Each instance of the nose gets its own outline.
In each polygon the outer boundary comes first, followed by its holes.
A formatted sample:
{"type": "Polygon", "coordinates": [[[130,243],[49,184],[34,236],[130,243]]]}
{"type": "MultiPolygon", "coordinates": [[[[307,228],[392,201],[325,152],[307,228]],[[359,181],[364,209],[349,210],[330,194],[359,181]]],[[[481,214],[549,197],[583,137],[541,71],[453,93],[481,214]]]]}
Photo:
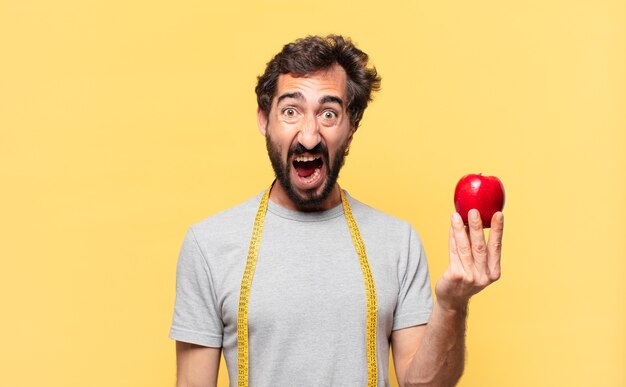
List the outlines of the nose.
{"type": "Polygon", "coordinates": [[[303,122],[298,135],[298,139],[299,143],[307,149],[310,150],[314,148],[320,143],[321,139],[319,127],[315,116],[309,117],[303,122]]]}

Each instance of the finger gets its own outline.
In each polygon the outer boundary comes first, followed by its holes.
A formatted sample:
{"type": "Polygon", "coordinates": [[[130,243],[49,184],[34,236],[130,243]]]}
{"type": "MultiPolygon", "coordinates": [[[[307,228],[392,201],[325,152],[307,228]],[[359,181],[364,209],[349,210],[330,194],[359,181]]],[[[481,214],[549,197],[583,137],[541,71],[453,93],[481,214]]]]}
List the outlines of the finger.
{"type": "Polygon", "coordinates": [[[461,217],[458,213],[453,213],[451,221],[454,237],[454,242],[456,246],[456,252],[464,270],[468,274],[474,273],[475,271],[470,242],[461,217]]]}
{"type": "Polygon", "coordinates": [[[491,279],[495,280],[499,279],[501,272],[501,268],[500,264],[501,260],[502,238],[503,236],[504,218],[502,212],[497,212],[492,216],[491,227],[487,244],[488,256],[488,265],[491,279]]]}
{"type": "Polygon", "coordinates": [[[475,209],[471,209],[468,214],[468,224],[471,247],[475,267],[481,276],[488,276],[489,269],[487,259],[487,250],[483,227],[479,211],[475,209]]]}
{"type": "Polygon", "coordinates": [[[454,230],[452,225],[449,230],[449,247],[450,265],[450,269],[454,272],[463,272],[463,267],[461,263],[460,258],[457,252],[457,248],[454,235],[454,230]]]}

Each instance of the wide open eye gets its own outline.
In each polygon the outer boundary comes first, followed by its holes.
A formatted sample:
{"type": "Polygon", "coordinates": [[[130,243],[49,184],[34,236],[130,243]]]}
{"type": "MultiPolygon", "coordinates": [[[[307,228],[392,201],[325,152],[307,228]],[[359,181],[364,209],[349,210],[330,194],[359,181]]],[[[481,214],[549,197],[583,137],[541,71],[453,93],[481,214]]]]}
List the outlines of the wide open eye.
{"type": "Polygon", "coordinates": [[[332,110],[324,110],[322,113],[322,118],[323,118],[325,122],[334,123],[336,120],[338,116],[336,112],[332,110]]]}
{"type": "Polygon", "coordinates": [[[291,107],[288,107],[282,110],[282,115],[286,118],[295,118],[297,115],[297,111],[296,109],[291,107]]]}
{"type": "Polygon", "coordinates": [[[281,110],[281,112],[282,120],[286,123],[293,124],[291,123],[296,123],[299,119],[300,118],[300,114],[297,108],[293,107],[286,107],[281,110]]]}

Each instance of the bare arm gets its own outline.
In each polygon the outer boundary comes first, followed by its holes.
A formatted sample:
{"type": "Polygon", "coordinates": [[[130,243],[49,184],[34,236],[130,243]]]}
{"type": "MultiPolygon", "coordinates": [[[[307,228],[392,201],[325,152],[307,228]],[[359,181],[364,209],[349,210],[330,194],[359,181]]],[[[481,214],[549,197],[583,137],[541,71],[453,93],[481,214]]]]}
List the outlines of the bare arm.
{"type": "Polygon", "coordinates": [[[220,361],[221,348],[214,348],[176,341],[177,372],[177,387],[215,387],[217,383],[217,379],[220,361]]]}
{"type": "Polygon", "coordinates": [[[465,354],[465,326],[469,299],[500,277],[500,264],[503,218],[501,213],[496,213],[493,218],[488,242],[485,241],[482,225],[477,210],[471,210],[468,230],[466,230],[458,214],[453,215],[449,239],[450,265],[436,284],[435,290],[437,301],[427,325],[398,330],[392,333],[392,345],[397,376],[400,386],[455,386],[463,373],[465,354]]]}
{"type": "Polygon", "coordinates": [[[465,347],[464,337],[465,331],[465,314],[447,313],[436,304],[428,324],[399,330],[392,333],[392,343],[394,362],[398,382],[401,387],[418,386],[454,386],[459,379],[463,372],[465,347]]]}

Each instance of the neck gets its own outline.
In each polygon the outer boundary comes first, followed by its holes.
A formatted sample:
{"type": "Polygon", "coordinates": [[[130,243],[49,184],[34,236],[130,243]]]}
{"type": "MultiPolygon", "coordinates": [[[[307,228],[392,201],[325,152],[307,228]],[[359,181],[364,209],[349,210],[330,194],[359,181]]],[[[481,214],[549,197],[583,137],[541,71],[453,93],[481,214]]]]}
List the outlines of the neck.
{"type": "Polygon", "coordinates": [[[294,202],[289,196],[284,188],[279,181],[276,181],[271,188],[269,199],[273,202],[289,210],[304,212],[312,212],[330,210],[341,203],[340,189],[337,183],[331,192],[325,200],[321,204],[313,206],[301,206],[294,202]]]}

